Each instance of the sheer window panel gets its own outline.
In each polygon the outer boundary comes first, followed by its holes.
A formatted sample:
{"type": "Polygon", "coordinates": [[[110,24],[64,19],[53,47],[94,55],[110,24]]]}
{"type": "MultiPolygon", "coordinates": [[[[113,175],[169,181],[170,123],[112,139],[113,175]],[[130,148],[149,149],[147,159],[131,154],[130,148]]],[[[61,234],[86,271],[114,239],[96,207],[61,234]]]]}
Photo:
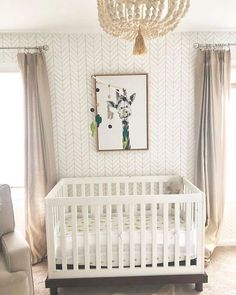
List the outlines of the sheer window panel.
{"type": "Polygon", "coordinates": [[[3,64],[5,65],[0,65],[0,134],[1,138],[0,151],[0,183],[8,183],[11,187],[12,197],[14,209],[16,229],[24,234],[25,223],[24,196],[24,111],[23,88],[22,78],[20,73],[17,70],[16,66],[3,64]]]}
{"type": "Polygon", "coordinates": [[[235,178],[236,156],[236,67],[233,67],[231,73],[231,89],[227,119],[228,119],[227,126],[227,150],[226,154],[227,158],[226,173],[226,198],[225,211],[223,220],[220,232],[219,246],[236,246],[236,221],[235,217],[236,203],[236,193],[235,178]]]}

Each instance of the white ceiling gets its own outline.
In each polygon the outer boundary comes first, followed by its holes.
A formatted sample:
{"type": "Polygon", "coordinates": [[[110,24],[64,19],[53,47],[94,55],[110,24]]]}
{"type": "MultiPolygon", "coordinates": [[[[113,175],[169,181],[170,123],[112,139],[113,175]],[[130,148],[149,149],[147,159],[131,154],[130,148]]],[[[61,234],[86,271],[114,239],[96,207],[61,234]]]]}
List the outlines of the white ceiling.
{"type": "MultiPolygon", "coordinates": [[[[0,32],[55,32],[99,32],[100,30],[97,18],[97,13],[96,0],[0,0],[0,32]]],[[[189,11],[178,27],[178,31],[236,31],[236,0],[191,0],[191,6],[189,11]]]]}

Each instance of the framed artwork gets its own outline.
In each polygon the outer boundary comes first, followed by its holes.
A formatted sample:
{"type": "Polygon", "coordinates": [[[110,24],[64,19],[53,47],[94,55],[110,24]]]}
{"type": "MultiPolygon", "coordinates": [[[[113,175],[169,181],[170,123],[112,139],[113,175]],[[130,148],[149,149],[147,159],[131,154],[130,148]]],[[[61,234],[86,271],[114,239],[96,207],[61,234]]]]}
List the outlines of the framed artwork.
{"type": "Polygon", "coordinates": [[[94,75],[95,83],[96,110],[97,132],[97,151],[107,151],[148,150],[148,74],[113,74],[111,75],[94,75]]]}

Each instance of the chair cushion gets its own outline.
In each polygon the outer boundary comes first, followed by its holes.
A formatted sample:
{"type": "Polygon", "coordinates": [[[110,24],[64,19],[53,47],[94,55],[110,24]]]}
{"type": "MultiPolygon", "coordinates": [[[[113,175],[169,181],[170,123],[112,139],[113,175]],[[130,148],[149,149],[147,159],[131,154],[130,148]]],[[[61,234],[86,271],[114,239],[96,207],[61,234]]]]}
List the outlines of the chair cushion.
{"type": "Polygon", "coordinates": [[[6,264],[7,270],[12,273],[15,272],[20,271],[24,271],[28,277],[28,285],[30,293],[30,295],[34,293],[32,272],[31,261],[31,252],[29,247],[27,243],[23,237],[18,233],[15,231],[3,235],[1,239],[2,245],[2,251],[6,264]]]}
{"type": "Polygon", "coordinates": [[[22,271],[19,271],[11,273],[7,270],[6,264],[4,260],[4,258],[1,252],[0,253],[0,294],[3,295],[30,295],[28,279],[26,272],[22,271]]]}
{"type": "Polygon", "coordinates": [[[21,270],[30,271],[31,271],[31,252],[29,247],[26,241],[18,232],[14,231],[14,232],[9,233],[2,236],[2,251],[9,271],[12,272],[21,270]]]}
{"type": "Polygon", "coordinates": [[[0,186],[0,239],[3,234],[5,234],[14,231],[15,225],[14,217],[13,208],[11,197],[11,191],[9,185],[3,184],[1,185],[0,186]]]}

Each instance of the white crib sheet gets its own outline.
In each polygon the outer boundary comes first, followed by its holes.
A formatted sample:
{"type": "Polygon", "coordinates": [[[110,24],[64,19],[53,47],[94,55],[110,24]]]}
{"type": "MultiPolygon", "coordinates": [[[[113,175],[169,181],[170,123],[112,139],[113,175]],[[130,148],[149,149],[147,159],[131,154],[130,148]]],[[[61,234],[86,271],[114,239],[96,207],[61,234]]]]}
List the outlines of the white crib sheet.
{"type": "MultiPolygon", "coordinates": [[[[130,234],[129,230],[130,226],[129,217],[128,213],[123,215],[123,232],[118,232],[118,215],[113,213],[111,221],[112,227],[111,238],[112,236],[112,266],[117,267],[119,263],[119,253],[118,249],[119,239],[122,239],[123,243],[123,266],[130,266],[130,250],[129,246],[130,234]]],[[[134,215],[134,229],[135,259],[135,265],[137,266],[141,264],[141,220],[140,215],[134,215]]],[[[100,220],[101,265],[105,267],[107,264],[107,238],[106,215],[101,213],[100,220]]],[[[67,262],[67,264],[73,264],[72,237],[72,220],[71,215],[69,212],[66,216],[65,228],[66,232],[65,243],[67,262]]],[[[90,266],[96,266],[96,244],[95,221],[94,215],[90,215],[88,219],[89,221],[89,230],[90,266]]],[[[151,213],[146,212],[146,228],[145,232],[146,246],[146,264],[152,264],[152,220],[151,213]]],[[[84,234],[83,230],[84,226],[84,222],[82,216],[78,214],[77,225],[77,234],[78,256],[79,265],[84,265],[85,261],[84,256],[84,234]]],[[[173,214],[169,215],[168,234],[168,242],[169,246],[168,253],[168,261],[172,263],[175,259],[175,218],[173,214]]],[[[157,254],[156,263],[163,263],[163,216],[158,213],[157,218],[156,238],[157,237],[157,254]]],[[[186,225],[184,220],[180,217],[179,238],[179,243],[180,255],[179,260],[185,260],[186,252],[186,225]]],[[[62,261],[61,256],[61,243],[62,241],[58,224],[55,234],[56,239],[55,244],[55,253],[56,261],[59,265],[62,261]]],[[[196,257],[196,229],[192,228],[190,232],[190,256],[192,260],[196,257]]]]}

